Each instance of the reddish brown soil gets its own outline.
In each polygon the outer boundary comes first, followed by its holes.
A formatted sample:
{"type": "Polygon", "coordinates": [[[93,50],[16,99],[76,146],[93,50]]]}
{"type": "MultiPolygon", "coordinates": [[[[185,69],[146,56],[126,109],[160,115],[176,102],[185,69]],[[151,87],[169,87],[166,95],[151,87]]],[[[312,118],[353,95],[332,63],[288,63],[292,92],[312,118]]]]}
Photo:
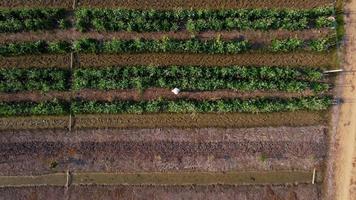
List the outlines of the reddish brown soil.
{"type": "Polygon", "coordinates": [[[64,8],[68,8],[68,9],[72,8],[73,2],[73,0],[4,0],[0,1],[0,8],[6,8],[11,7],[9,8],[20,7],[44,7],[46,8],[51,7],[64,8]]]}
{"type": "Polygon", "coordinates": [[[253,0],[241,0],[237,1],[233,0],[221,0],[217,1],[211,0],[172,0],[168,1],[164,0],[123,0],[119,1],[113,0],[78,0],[78,7],[120,7],[136,9],[161,9],[184,8],[211,8],[215,9],[226,8],[257,8],[261,7],[272,8],[308,8],[324,6],[329,5],[333,5],[333,0],[297,0],[299,1],[293,0],[253,0]]]}
{"type": "Polygon", "coordinates": [[[44,67],[69,68],[70,66],[70,55],[63,55],[57,54],[59,55],[28,55],[24,56],[6,57],[1,57],[0,55],[0,68],[7,68],[16,67],[20,68],[39,67],[44,67]]]}
{"type": "Polygon", "coordinates": [[[0,101],[5,102],[27,101],[40,102],[54,99],[54,98],[68,101],[72,98],[77,98],[85,100],[110,101],[119,100],[133,100],[137,101],[142,100],[153,100],[161,98],[170,100],[181,99],[206,100],[228,99],[237,98],[245,99],[249,98],[270,97],[288,98],[297,97],[306,97],[315,95],[313,91],[308,90],[298,93],[293,93],[274,91],[270,92],[264,91],[258,91],[250,92],[227,90],[206,91],[182,92],[177,95],[173,94],[170,89],[158,88],[149,88],[141,92],[133,89],[123,90],[113,90],[107,91],[86,89],[74,92],[71,95],[71,92],[29,92],[7,93],[0,93],[0,101]]]}
{"type": "MultiPolygon", "coordinates": [[[[119,39],[126,39],[126,40],[138,38],[151,39],[160,39],[164,36],[175,39],[191,39],[192,34],[186,31],[174,32],[147,32],[143,33],[129,32],[88,32],[82,33],[73,29],[69,30],[61,30],[45,31],[31,32],[9,33],[0,33],[0,42],[7,43],[11,42],[43,40],[49,41],[58,40],[76,40],[82,38],[93,38],[102,40],[119,39]]],[[[286,39],[292,37],[296,37],[305,40],[316,39],[328,36],[336,31],[325,28],[326,29],[314,29],[299,31],[271,30],[267,32],[263,31],[240,31],[204,32],[195,34],[196,37],[203,39],[209,39],[214,38],[218,35],[220,35],[222,39],[226,40],[239,39],[246,39],[255,43],[270,43],[274,39],[286,39]]]]}
{"type": "Polygon", "coordinates": [[[324,54],[320,54],[308,52],[294,52],[292,53],[279,54],[267,53],[251,53],[231,55],[220,55],[198,54],[164,54],[154,53],[132,54],[108,54],[104,55],[82,54],[78,57],[81,67],[87,66],[94,67],[121,65],[185,65],[208,66],[230,66],[234,65],[249,66],[286,66],[309,67],[314,67],[321,68],[319,67],[334,68],[336,61],[336,54],[332,52],[324,54]]]}
{"type": "Polygon", "coordinates": [[[223,171],[246,170],[285,170],[289,169],[310,170],[321,165],[324,160],[326,149],[326,129],[322,126],[306,127],[257,128],[245,129],[217,129],[213,128],[201,129],[146,129],[106,130],[76,131],[69,133],[65,131],[8,131],[0,133],[0,175],[38,174],[69,169],[72,171],[107,172],[178,171],[223,171]],[[58,162],[58,166],[51,170],[50,166],[53,161],[58,162]]]}
{"type": "Polygon", "coordinates": [[[231,128],[254,127],[269,126],[273,127],[282,126],[305,126],[322,124],[326,124],[328,120],[327,112],[317,112],[295,111],[297,112],[262,113],[258,114],[242,113],[236,113],[214,114],[216,113],[204,114],[197,113],[189,114],[143,114],[139,115],[135,114],[111,115],[82,115],[76,116],[73,124],[74,128],[80,129],[81,128],[161,128],[166,127],[189,128],[201,128],[206,127],[231,128]]]}
{"type": "Polygon", "coordinates": [[[314,112],[296,111],[298,112],[278,113],[269,113],[255,114],[239,113],[217,114],[156,114],[134,115],[84,115],[72,117],[71,123],[69,123],[70,116],[50,116],[10,117],[0,118],[0,130],[5,130],[42,129],[67,129],[71,125],[72,129],[95,128],[160,128],[167,127],[190,128],[194,127],[198,128],[211,127],[227,128],[232,127],[239,128],[248,127],[269,126],[273,127],[282,126],[307,126],[321,124],[326,124],[328,119],[327,112],[314,112]]]}
{"type": "Polygon", "coordinates": [[[0,118],[0,130],[13,129],[64,129],[68,128],[69,124],[69,116],[33,116],[31,117],[10,117],[0,118]]]}
{"type": "Polygon", "coordinates": [[[169,199],[173,200],[184,199],[209,200],[217,199],[232,200],[239,199],[258,200],[262,199],[267,200],[321,200],[321,189],[319,185],[303,184],[298,185],[287,185],[281,186],[277,185],[273,186],[225,186],[221,185],[203,186],[72,186],[67,189],[64,187],[42,186],[34,187],[4,188],[0,188],[0,199],[26,199],[30,200],[41,199],[62,200],[64,197],[69,200],[92,200],[100,199],[104,200],[115,199],[139,199],[137,200],[151,199],[164,200],[169,199]]]}

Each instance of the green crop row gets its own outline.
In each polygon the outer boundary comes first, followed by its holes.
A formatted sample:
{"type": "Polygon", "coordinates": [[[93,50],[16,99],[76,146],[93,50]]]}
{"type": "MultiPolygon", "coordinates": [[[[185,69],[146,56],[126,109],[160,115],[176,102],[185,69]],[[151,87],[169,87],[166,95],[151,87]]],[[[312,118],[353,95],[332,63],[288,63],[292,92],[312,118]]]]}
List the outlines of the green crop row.
{"type": "Polygon", "coordinates": [[[13,92],[38,90],[46,92],[49,91],[63,91],[71,89],[78,90],[86,88],[103,90],[136,88],[141,89],[152,87],[170,88],[177,87],[186,90],[203,90],[230,89],[250,91],[259,90],[276,90],[292,92],[296,92],[309,89],[319,92],[327,90],[329,86],[325,83],[321,83],[315,82],[323,80],[323,72],[317,69],[304,69],[292,68],[270,67],[241,67],[237,66],[223,67],[176,66],[166,66],[162,67],[154,66],[124,66],[126,67],[91,68],[82,68],[74,69],[72,74],[66,69],[45,69],[40,68],[20,69],[16,68],[0,69],[0,92],[13,92]],[[72,84],[69,83],[70,76],[72,76],[72,84]]]}
{"type": "Polygon", "coordinates": [[[0,55],[3,56],[15,56],[29,54],[36,54],[51,53],[55,54],[66,53],[71,51],[71,44],[67,42],[62,41],[54,42],[38,41],[34,41],[36,42],[23,42],[17,43],[1,44],[0,47],[0,55]]]}
{"type": "Polygon", "coordinates": [[[0,116],[17,116],[38,115],[61,115],[68,114],[70,109],[70,105],[68,103],[55,100],[54,101],[50,101],[37,103],[33,102],[0,102],[0,116]]]}
{"type": "Polygon", "coordinates": [[[99,102],[95,101],[73,101],[72,103],[56,101],[36,103],[32,102],[0,102],[0,116],[36,115],[62,115],[70,112],[76,114],[112,114],[133,113],[137,114],[144,113],[157,113],[161,112],[166,113],[192,113],[196,112],[203,113],[215,113],[238,112],[256,113],[265,112],[280,112],[285,111],[308,110],[312,111],[325,110],[330,106],[332,102],[330,97],[310,97],[306,98],[278,99],[265,98],[244,100],[236,99],[231,100],[199,101],[186,100],[170,101],[163,100],[149,101],[139,101],[141,102],[131,101],[99,102]]]}
{"type": "Polygon", "coordinates": [[[319,28],[326,27],[334,27],[335,23],[333,18],[329,18],[333,13],[333,7],[320,8],[304,10],[278,9],[240,9],[234,10],[230,9],[222,10],[171,10],[167,11],[151,10],[107,9],[103,9],[99,8],[95,9],[82,8],[75,12],[76,20],[76,27],[78,30],[85,31],[92,29],[99,31],[134,31],[138,32],[161,31],[176,31],[184,29],[193,32],[208,30],[220,31],[221,30],[244,30],[248,29],[259,30],[282,29],[291,30],[300,30],[315,27],[319,28]]]}
{"type": "Polygon", "coordinates": [[[10,69],[0,69],[0,92],[10,92],[27,91],[38,90],[46,92],[55,90],[58,91],[64,91],[69,89],[70,87],[69,81],[70,73],[69,71],[61,69],[39,69],[41,68],[35,69],[19,69],[14,68],[10,69]]]}
{"type": "Polygon", "coordinates": [[[0,32],[11,32],[28,31],[47,30],[57,28],[67,28],[69,22],[65,20],[66,11],[63,9],[51,9],[47,8],[43,9],[29,9],[26,8],[22,9],[0,9],[0,32]]]}
{"type": "Polygon", "coordinates": [[[245,40],[222,41],[219,36],[216,39],[203,41],[195,38],[184,40],[171,39],[164,37],[159,40],[146,40],[142,39],[130,40],[116,40],[104,41],[92,39],[83,39],[77,40],[72,43],[63,41],[51,42],[42,41],[2,44],[0,44],[0,56],[14,56],[27,54],[56,53],[67,53],[71,52],[84,53],[136,53],[153,52],[162,53],[166,52],[177,53],[198,53],[221,54],[228,54],[241,53],[250,50],[254,50],[278,52],[286,52],[300,50],[307,50],[320,52],[328,50],[335,47],[336,41],[334,37],[318,39],[309,41],[305,41],[298,39],[274,40],[271,45],[257,48],[252,48],[251,43],[245,40]]]}
{"type": "Polygon", "coordinates": [[[299,92],[309,88],[317,92],[326,91],[329,87],[327,83],[309,82],[312,81],[317,81],[322,79],[323,75],[321,71],[314,69],[296,69],[269,67],[240,67],[236,66],[228,67],[211,67],[207,68],[192,66],[181,67],[175,66],[164,67],[144,66],[136,67],[131,66],[127,67],[122,67],[118,68],[114,67],[102,69],[93,69],[89,68],[75,69],[73,75],[73,89],[77,90],[85,88],[98,89],[102,90],[135,88],[144,89],[149,87],[172,88],[177,87],[184,90],[204,90],[229,89],[249,91],[260,90],[275,90],[293,92],[299,92]]]}

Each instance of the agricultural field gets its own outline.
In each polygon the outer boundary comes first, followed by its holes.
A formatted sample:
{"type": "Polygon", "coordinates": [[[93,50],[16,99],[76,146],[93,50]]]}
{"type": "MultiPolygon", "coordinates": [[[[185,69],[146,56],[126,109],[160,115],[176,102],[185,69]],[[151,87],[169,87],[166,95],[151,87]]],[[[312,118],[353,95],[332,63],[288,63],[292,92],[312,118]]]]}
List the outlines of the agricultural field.
{"type": "Polygon", "coordinates": [[[334,154],[329,150],[333,148],[335,112],[338,106],[339,75],[328,71],[341,68],[343,29],[342,8],[332,0],[270,1],[258,0],[242,1],[220,0],[189,1],[135,0],[114,1],[78,0],[43,0],[39,1],[3,0],[0,7],[0,199],[81,199],[297,199],[332,199],[334,186],[329,186],[335,178],[331,175],[334,154]]]}

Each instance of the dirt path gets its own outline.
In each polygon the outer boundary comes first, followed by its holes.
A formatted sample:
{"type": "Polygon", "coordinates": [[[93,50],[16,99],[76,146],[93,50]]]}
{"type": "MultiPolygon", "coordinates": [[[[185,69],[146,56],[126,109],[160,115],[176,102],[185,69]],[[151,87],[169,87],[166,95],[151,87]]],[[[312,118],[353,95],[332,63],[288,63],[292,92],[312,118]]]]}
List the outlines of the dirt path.
{"type": "MultiPolygon", "coordinates": [[[[71,185],[68,189],[68,200],[112,199],[137,199],[174,200],[190,199],[199,200],[213,200],[217,199],[232,200],[240,199],[245,200],[286,200],[321,200],[320,193],[321,188],[316,184],[296,184],[298,185],[291,184],[289,185],[275,185],[253,186],[242,185],[236,186],[229,185],[191,186],[130,186],[126,185],[114,186],[86,185],[78,186],[71,185]]],[[[63,200],[63,194],[67,188],[60,186],[34,186],[30,187],[26,187],[0,187],[0,197],[5,200],[12,199],[40,199],[63,200]]]]}
{"type": "Polygon", "coordinates": [[[331,195],[329,195],[329,199],[344,200],[350,200],[355,199],[356,195],[355,186],[356,188],[356,150],[355,146],[356,134],[356,93],[355,89],[356,83],[356,40],[356,0],[346,3],[346,9],[345,7],[346,15],[345,19],[346,25],[346,41],[345,45],[346,49],[345,55],[344,66],[343,66],[346,71],[354,71],[344,73],[340,79],[340,83],[345,85],[340,95],[345,102],[338,108],[339,115],[337,119],[335,140],[335,144],[331,150],[335,152],[330,159],[333,159],[333,167],[331,167],[333,172],[334,182],[330,184],[328,189],[331,195]],[[329,188],[333,186],[336,188],[329,188]]]}
{"type": "MultiPolygon", "coordinates": [[[[93,38],[101,40],[118,39],[123,39],[128,40],[137,38],[152,39],[160,39],[164,36],[174,39],[191,39],[192,34],[187,31],[171,32],[146,32],[142,33],[132,32],[85,32],[83,33],[72,29],[70,30],[63,30],[43,31],[31,32],[9,33],[0,33],[0,42],[4,43],[24,41],[44,40],[48,41],[61,40],[77,40],[83,38],[93,38]]],[[[287,39],[291,37],[296,37],[303,40],[307,40],[330,36],[334,31],[325,27],[324,29],[312,29],[300,31],[275,30],[265,31],[256,31],[252,30],[240,31],[223,31],[217,32],[211,31],[203,32],[195,34],[196,37],[204,40],[214,38],[218,35],[225,40],[241,39],[242,38],[246,39],[255,43],[269,43],[274,39],[287,39]]]]}
{"type": "MultiPolygon", "coordinates": [[[[307,90],[300,92],[291,92],[275,91],[271,92],[267,91],[238,91],[223,89],[225,90],[207,91],[184,91],[175,96],[171,91],[171,89],[159,88],[149,88],[141,92],[134,89],[119,90],[99,91],[101,90],[86,89],[78,91],[74,91],[72,95],[69,91],[59,92],[54,91],[45,93],[41,92],[34,92],[0,93],[0,101],[3,102],[30,101],[38,102],[52,100],[55,98],[61,100],[69,101],[71,99],[77,99],[104,101],[125,100],[133,100],[137,101],[144,100],[156,100],[163,97],[164,99],[171,100],[181,99],[202,100],[232,99],[239,98],[243,99],[267,97],[268,98],[272,97],[285,98],[305,97],[317,95],[312,90],[307,90]]],[[[320,95],[326,95],[330,94],[328,91],[320,95]]]]}

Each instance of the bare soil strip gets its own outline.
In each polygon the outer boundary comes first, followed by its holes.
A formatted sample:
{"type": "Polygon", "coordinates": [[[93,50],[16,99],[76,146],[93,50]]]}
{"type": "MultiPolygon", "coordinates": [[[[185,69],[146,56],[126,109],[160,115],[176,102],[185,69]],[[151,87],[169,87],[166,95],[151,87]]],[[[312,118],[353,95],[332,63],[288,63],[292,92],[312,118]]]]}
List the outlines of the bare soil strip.
{"type": "Polygon", "coordinates": [[[252,141],[259,141],[263,142],[270,141],[284,141],[307,142],[313,141],[317,143],[325,143],[327,131],[327,127],[322,125],[314,125],[316,126],[294,127],[288,127],[284,126],[280,127],[267,127],[245,128],[233,129],[235,128],[188,128],[184,129],[172,128],[140,129],[107,129],[73,130],[69,132],[65,130],[24,130],[18,131],[14,130],[2,131],[0,133],[0,143],[17,143],[25,141],[52,142],[56,142],[60,141],[65,142],[86,142],[91,141],[104,142],[117,141],[148,142],[161,141],[184,142],[234,142],[247,140],[252,141]]]}
{"type": "Polygon", "coordinates": [[[0,2],[0,8],[18,8],[29,7],[33,8],[42,7],[49,8],[47,7],[64,8],[70,9],[72,8],[73,0],[3,0],[1,1],[0,2]]]}
{"type": "Polygon", "coordinates": [[[338,96],[346,101],[335,109],[333,124],[335,131],[332,146],[329,167],[328,189],[329,193],[328,199],[345,200],[355,199],[356,195],[356,101],[355,103],[356,95],[355,89],[356,87],[356,58],[355,54],[356,50],[355,48],[356,42],[356,0],[346,1],[345,14],[346,29],[345,40],[345,50],[344,61],[342,62],[344,70],[351,72],[343,74],[339,78],[339,83],[347,86],[342,88],[342,90],[338,96]]]}
{"type": "Polygon", "coordinates": [[[142,92],[134,89],[118,90],[111,90],[107,91],[99,90],[86,89],[78,91],[68,92],[70,91],[60,92],[54,92],[56,91],[46,92],[34,91],[28,92],[6,93],[0,93],[0,102],[13,102],[26,101],[41,102],[56,99],[68,101],[73,98],[77,99],[88,100],[106,101],[123,100],[133,100],[137,101],[144,100],[155,100],[162,98],[169,100],[185,99],[200,100],[234,99],[237,98],[246,99],[250,98],[273,97],[283,98],[304,97],[312,96],[316,95],[313,91],[307,90],[300,92],[288,93],[290,92],[270,91],[241,91],[227,90],[205,91],[183,91],[176,95],[171,92],[171,89],[157,88],[148,88],[142,92]]]}
{"type": "Polygon", "coordinates": [[[69,68],[70,64],[70,55],[63,55],[57,54],[59,55],[28,55],[24,56],[6,57],[1,57],[0,55],[0,68],[11,68],[15,67],[20,68],[44,67],[49,68],[47,67],[65,68],[69,68]]]}
{"type": "MultiPolygon", "coordinates": [[[[238,128],[254,127],[269,126],[273,127],[280,126],[306,126],[322,124],[326,124],[328,120],[328,112],[318,112],[296,111],[297,112],[277,113],[265,113],[257,114],[239,113],[217,114],[201,114],[197,113],[193,114],[155,114],[133,115],[81,115],[72,117],[72,128],[76,129],[99,128],[162,128],[166,127],[187,128],[195,128],[214,127],[225,128],[229,127],[238,128]]],[[[69,116],[58,116],[54,117],[50,116],[31,116],[29,117],[6,117],[0,118],[0,130],[13,130],[36,129],[61,129],[68,128],[69,124],[69,116]]]]}
{"type": "Polygon", "coordinates": [[[238,113],[214,114],[198,114],[200,113],[192,114],[155,114],[133,115],[128,114],[120,115],[80,115],[75,117],[74,128],[80,129],[83,128],[160,128],[167,127],[190,128],[217,127],[221,128],[232,127],[237,128],[254,127],[269,126],[273,127],[278,126],[306,126],[310,125],[323,124],[327,123],[328,117],[327,112],[311,112],[300,111],[296,112],[276,113],[262,113],[258,114],[238,113]]]}
{"type": "MultiPolygon", "coordinates": [[[[186,173],[104,173],[71,173],[71,185],[153,185],[162,186],[169,185],[213,185],[217,184],[236,185],[246,184],[251,185],[301,183],[310,183],[312,176],[312,172],[308,171],[272,171],[260,172],[251,171],[247,172],[237,172],[215,173],[202,172],[186,173]]],[[[18,187],[44,185],[64,186],[66,182],[66,173],[55,173],[57,174],[52,174],[37,176],[0,176],[0,187],[10,187],[8,186],[18,187]]]]}
{"type": "Polygon", "coordinates": [[[139,129],[111,130],[78,130],[70,132],[57,130],[37,131],[3,131],[0,135],[0,175],[22,175],[48,173],[55,171],[64,171],[68,168],[72,171],[105,172],[150,172],[159,171],[163,172],[188,171],[208,171],[215,172],[237,170],[241,171],[252,170],[311,170],[315,167],[319,168],[323,162],[327,145],[326,127],[321,126],[314,126],[310,127],[255,128],[243,129],[218,129],[214,128],[196,129],[139,129]],[[57,163],[53,168],[53,162],[57,163]]]}
{"type": "MultiPolygon", "coordinates": [[[[208,66],[230,66],[234,65],[255,66],[279,66],[302,67],[313,67],[317,68],[324,67],[329,69],[337,67],[337,54],[332,52],[321,54],[306,52],[294,52],[290,53],[280,53],[276,54],[272,53],[251,53],[231,55],[188,54],[165,54],[153,53],[131,54],[80,54],[74,65],[81,67],[103,67],[119,65],[158,65],[162,66],[173,65],[185,65],[208,66]]],[[[6,68],[17,67],[21,68],[38,67],[46,67],[69,68],[70,64],[70,55],[32,55],[8,57],[0,57],[0,68],[6,68]]]]}
{"type": "MultiPolygon", "coordinates": [[[[174,39],[190,39],[193,35],[187,31],[173,32],[147,32],[143,33],[131,32],[85,32],[83,33],[73,29],[69,30],[63,30],[43,31],[31,32],[9,33],[0,33],[0,42],[3,43],[26,41],[31,41],[42,40],[49,41],[66,40],[64,41],[77,40],[83,38],[92,38],[101,40],[122,39],[128,40],[137,38],[152,39],[160,39],[164,36],[174,39]]],[[[211,39],[216,37],[219,35],[223,40],[246,39],[255,43],[269,43],[275,39],[286,39],[294,37],[304,40],[317,39],[329,36],[336,31],[326,28],[323,29],[314,29],[299,31],[273,30],[267,31],[254,31],[250,30],[244,31],[229,31],[213,32],[213,31],[194,34],[197,38],[206,39],[211,39]]]]}
{"type": "Polygon", "coordinates": [[[131,54],[104,54],[100,55],[90,54],[81,54],[78,56],[80,67],[103,67],[119,65],[159,65],[163,66],[170,65],[185,65],[208,66],[230,66],[234,65],[249,66],[280,66],[303,67],[314,67],[318,68],[322,67],[329,68],[333,68],[336,66],[337,58],[337,54],[334,52],[320,54],[308,52],[294,52],[290,53],[280,53],[276,54],[272,53],[250,53],[231,55],[220,55],[198,54],[168,54],[153,53],[131,54]]]}
{"type": "Polygon", "coordinates": [[[321,190],[320,185],[304,184],[289,184],[285,185],[268,185],[250,186],[239,185],[231,186],[227,185],[189,186],[127,186],[123,185],[117,186],[100,186],[91,185],[71,186],[68,188],[57,186],[58,187],[51,186],[13,187],[8,187],[0,188],[0,196],[6,199],[40,199],[63,200],[63,195],[67,189],[66,198],[70,200],[111,199],[135,199],[178,200],[185,199],[208,200],[218,199],[231,200],[241,199],[256,200],[268,200],[273,199],[277,200],[281,199],[296,200],[321,200],[321,190]]]}
{"type": "Polygon", "coordinates": [[[0,130],[15,129],[20,129],[18,130],[27,129],[64,129],[68,128],[69,122],[69,117],[67,116],[33,116],[29,117],[22,117],[4,118],[0,118],[0,130]]]}
{"type": "Polygon", "coordinates": [[[263,0],[241,0],[237,1],[231,0],[221,0],[217,1],[211,0],[173,0],[169,1],[163,0],[123,0],[119,1],[109,0],[78,0],[78,7],[121,7],[135,9],[161,9],[184,8],[210,8],[214,9],[229,8],[229,9],[236,8],[258,8],[262,7],[271,8],[309,8],[323,6],[331,6],[333,2],[332,0],[314,0],[316,1],[308,0],[286,0],[282,1],[278,0],[271,0],[267,1],[263,0]]]}

